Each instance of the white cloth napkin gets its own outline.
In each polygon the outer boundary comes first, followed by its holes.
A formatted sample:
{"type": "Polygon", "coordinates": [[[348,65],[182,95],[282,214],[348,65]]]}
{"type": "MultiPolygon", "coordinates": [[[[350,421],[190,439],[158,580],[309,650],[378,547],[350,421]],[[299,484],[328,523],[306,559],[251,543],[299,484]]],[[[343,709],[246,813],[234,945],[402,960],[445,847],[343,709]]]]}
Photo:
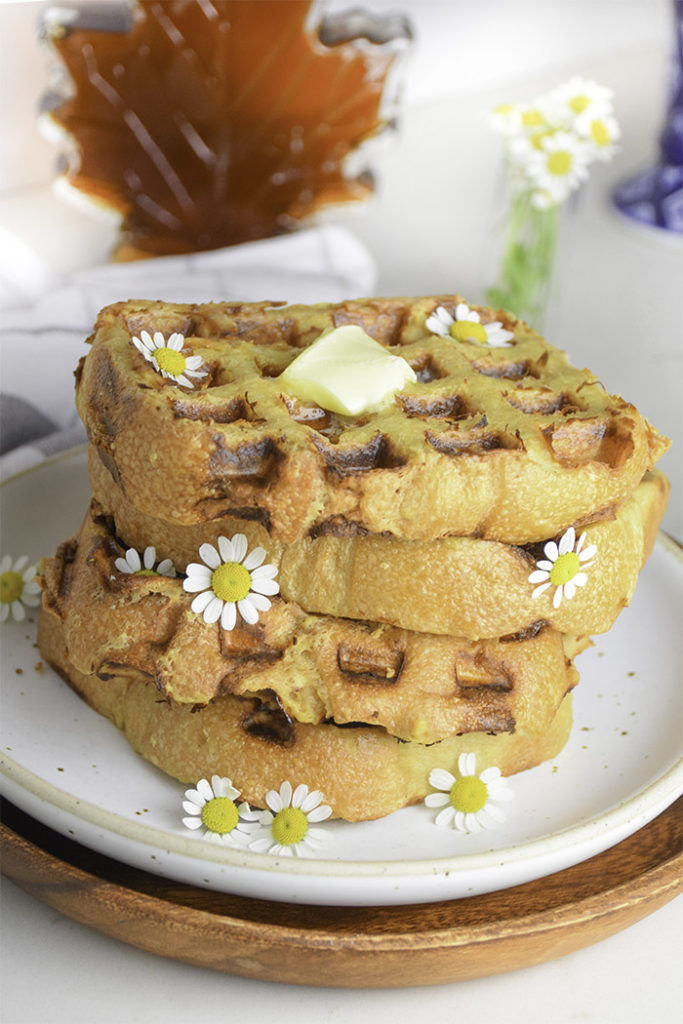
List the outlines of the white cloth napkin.
{"type": "Polygon", "coordinates": [[[205,253],[102,266],[79,272],[31,306],[15,306],[1,310],[2,329],[0,352],[0,479],[37,463],[53,453],[85,441],[85,433],[75,411],[73,371],[87,349],[84,344],[100,309],[111,302],[134,298],[180,302],[284,300],[290,302],[336,301],[373,294],[376,278],[375,264],[364,246],[345,228],[324,226],[281,237],[205,253]]]}

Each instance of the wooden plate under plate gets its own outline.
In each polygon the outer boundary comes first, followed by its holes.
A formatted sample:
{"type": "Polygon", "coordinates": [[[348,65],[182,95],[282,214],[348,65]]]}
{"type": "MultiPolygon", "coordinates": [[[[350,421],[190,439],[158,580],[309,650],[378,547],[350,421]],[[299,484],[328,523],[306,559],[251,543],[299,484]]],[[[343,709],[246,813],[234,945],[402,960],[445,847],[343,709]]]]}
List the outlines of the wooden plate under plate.
{"type": "Polygon", "coordinates": [[[452,982],[532,966],[595,943],[640,920],[683,891],[683,797],[644,828],[611,849],[576,866],[522,886],[461,900],[401,907],[321,907],[268,902],[217,893],[164,879],[126,866],[87,849],[41,825],[8,803],[4,805],[0,839],[3,873],[31,895],[76,921],[128,944],[176,960],[250,978],[318,986],[363,988],[396,987],[452,982]]]}

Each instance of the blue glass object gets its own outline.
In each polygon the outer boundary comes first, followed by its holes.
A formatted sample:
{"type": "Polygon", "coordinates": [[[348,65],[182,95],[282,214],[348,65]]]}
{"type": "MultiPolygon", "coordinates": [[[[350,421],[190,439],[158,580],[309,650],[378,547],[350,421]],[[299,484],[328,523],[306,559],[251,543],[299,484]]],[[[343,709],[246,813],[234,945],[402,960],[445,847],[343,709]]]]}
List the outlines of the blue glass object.
{"type": "Polygon", "coordinates": [[[614,203],[621,212],[642,223],[683,234],[683,0],[674,0],[675,40],[666,121],[659,140],[659,160],[654,166],[618,186],[613,195],[614,203]]]}

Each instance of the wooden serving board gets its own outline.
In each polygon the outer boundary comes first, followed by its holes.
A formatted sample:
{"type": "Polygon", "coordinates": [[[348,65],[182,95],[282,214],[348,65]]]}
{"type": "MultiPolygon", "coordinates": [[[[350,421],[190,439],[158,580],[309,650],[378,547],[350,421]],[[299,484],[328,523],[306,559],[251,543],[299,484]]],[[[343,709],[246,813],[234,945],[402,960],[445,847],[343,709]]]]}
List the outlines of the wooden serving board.
{"type": "Polygon", "coordinates": [[[683,797],[643,829],[611,849],[576,866],[522,886],[465,899],[413,906],[366,908],[293,905],[236,897],[170,881],[126,866],[87,849],[41,825],[8,803],[4,806],[0,837],[3,873],[32,896],[78,922],[135,947],[184,962],[250,978],[316,986],[395,987],[453,982],[538,964],[595,943],[638,921],[683,891],[683,797]]]}

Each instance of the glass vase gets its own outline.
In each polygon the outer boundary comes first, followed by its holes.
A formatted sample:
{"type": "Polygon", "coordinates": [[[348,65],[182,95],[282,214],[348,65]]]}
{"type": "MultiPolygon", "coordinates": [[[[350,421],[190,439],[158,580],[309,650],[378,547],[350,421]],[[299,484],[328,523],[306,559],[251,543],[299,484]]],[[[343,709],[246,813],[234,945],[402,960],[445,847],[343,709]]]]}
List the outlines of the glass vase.
{"type": "Polygon", "coordinates": [[[507,225],[497,282],[487,290],[486,299],[492,305],[509,311],[528,322],[536,331],[541,331],[552,278],[557,246],[560,206],[554,205],[542,210],[532,204],[530,193],[518,193],[511,198],[507,219],[507,225]]]}

